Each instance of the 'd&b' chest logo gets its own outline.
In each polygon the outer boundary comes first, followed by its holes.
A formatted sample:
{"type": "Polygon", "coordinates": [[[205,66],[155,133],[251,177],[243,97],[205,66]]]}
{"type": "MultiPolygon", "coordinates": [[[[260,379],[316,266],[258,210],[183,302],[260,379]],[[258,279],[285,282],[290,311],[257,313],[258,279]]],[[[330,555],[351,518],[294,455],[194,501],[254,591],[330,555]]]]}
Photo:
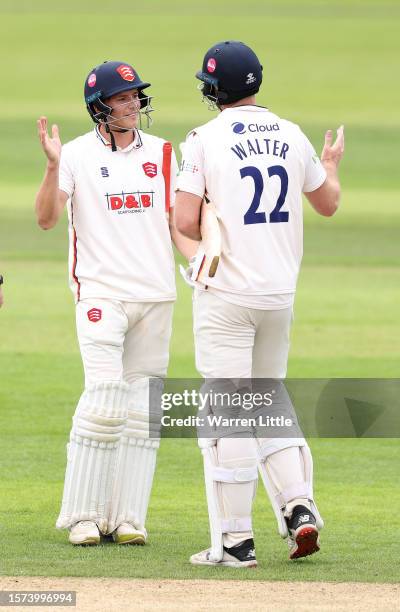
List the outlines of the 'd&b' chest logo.
{"type": "Polygon", "coordinates": [[[152,209],[154,205],[154,191],[121,192],[120,193],[106,194],[107,204],[107,209],[111,212],[119,214],[134,213],[143,213],[150,209],[152,209]]]}

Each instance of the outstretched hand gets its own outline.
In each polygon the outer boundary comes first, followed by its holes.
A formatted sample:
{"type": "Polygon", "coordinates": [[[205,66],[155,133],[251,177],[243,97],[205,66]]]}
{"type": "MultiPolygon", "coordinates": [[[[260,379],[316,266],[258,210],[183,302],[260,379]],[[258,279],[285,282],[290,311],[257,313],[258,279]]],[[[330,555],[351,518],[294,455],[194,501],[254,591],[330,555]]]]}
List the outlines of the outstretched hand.
{"type": "Polygon", "coordinates": [[[332,145],[332,130],[328,130],[325,135],[325,141],[321,156],[321,162],[333,162],[337,167],[344,153],[344,127],[343,125],[338,128],[336,141],[332,145]]]}
{"type": "Polygon", "coordinates": [[[49,161],[54,164],[58,164],[60,160],[62,146],[59,135],[58,126],[56,125],[52,125],[52,136],[50,137],[48,133],[48,126],[46,117],[42,116],[37,122],[38,130],[38,134],[43,150],[49,161]]]}

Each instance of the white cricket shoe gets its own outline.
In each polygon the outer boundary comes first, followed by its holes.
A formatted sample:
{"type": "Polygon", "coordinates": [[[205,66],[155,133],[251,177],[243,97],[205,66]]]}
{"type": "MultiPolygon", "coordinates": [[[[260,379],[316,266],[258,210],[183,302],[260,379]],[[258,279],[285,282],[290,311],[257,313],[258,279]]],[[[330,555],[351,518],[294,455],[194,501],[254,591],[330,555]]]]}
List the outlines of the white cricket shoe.
{"type": "Polygon", "coordinates": [[[145,545],[147,537],[147,533],[145,529],[137,529],[130,523],[124,521],[113,533],[113,537],[114,541],[118,544],[124,544],[145,545]]]}
{"type": "Polygon", "coordinates": [[[73,526],[70,531],[69,538],[69,542],[74,545],[98,545],[100,542],[100,533],[98,528],[95,522],[86,520],[84,521],[80,521],[73,526]]]}
{"type": "Polygon", "coordinates": [[[218,562],[210,560],[210,549],[205,550],[191,556],[189,561],[194,565],[201,565],[216,566],[251,568],[257,566],[257,561],[255,556],[254,543],[253,539],[251,538],[234,547],[228,548],[224,546],[222,560],[218,562]]]}

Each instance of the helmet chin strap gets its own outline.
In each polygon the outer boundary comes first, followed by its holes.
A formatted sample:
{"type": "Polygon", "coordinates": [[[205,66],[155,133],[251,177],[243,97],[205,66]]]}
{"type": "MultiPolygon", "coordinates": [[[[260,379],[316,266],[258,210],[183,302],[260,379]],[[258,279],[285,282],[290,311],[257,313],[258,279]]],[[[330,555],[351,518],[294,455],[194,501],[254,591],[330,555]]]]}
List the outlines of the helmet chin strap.
{"type": "Polygon", "coordinates": [[[133,128],[115,128],[111,129],[108,123],[103,123],[104,126],[106,131],[110,136],[111,145],[112,151],[113,152],[117,151],[117,147],[115,142],[115,138],[113,132],[124,133],[131,131],[130,132],[134,133],[137,127],[133,128]]]}
{"type": "Polygon", "coordinates": [[[111,145],[112,149],[112,152],[115,152],[117,149],[114,136],[107,123],[103,123],[105,130],[110,136],[111,145]]]}

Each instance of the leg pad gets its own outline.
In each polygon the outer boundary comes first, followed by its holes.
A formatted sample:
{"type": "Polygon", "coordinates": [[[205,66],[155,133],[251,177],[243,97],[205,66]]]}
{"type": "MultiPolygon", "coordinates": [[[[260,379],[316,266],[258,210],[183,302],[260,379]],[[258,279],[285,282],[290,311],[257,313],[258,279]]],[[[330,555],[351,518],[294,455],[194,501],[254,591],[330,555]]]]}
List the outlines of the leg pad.
{"type": "MultiPolygon", "coordinates": [[[[286,510],[287,505],[294,500],[300,499],[307,500],[310,506],[311,511],[315,516],[318,529],[323,528],[323,521],[319,513],[313,497],[313,464],[311,452],[305,438],[275,438],[273,439],[261,439],[257,440],[259,456],[259,470],[266,490],[271,502],[277,520],[279,534],[285,539],[288,535],[288,529],[286,519],[288,516],[286,510]],[[287,486],[282,486],[278,478],[274,477],[269,462],[269,457],[286,449],[297,447],[299,451],[302,479],[287,486]]],[[[297,470],[298,465],[295,466],[297,470]]]]}

